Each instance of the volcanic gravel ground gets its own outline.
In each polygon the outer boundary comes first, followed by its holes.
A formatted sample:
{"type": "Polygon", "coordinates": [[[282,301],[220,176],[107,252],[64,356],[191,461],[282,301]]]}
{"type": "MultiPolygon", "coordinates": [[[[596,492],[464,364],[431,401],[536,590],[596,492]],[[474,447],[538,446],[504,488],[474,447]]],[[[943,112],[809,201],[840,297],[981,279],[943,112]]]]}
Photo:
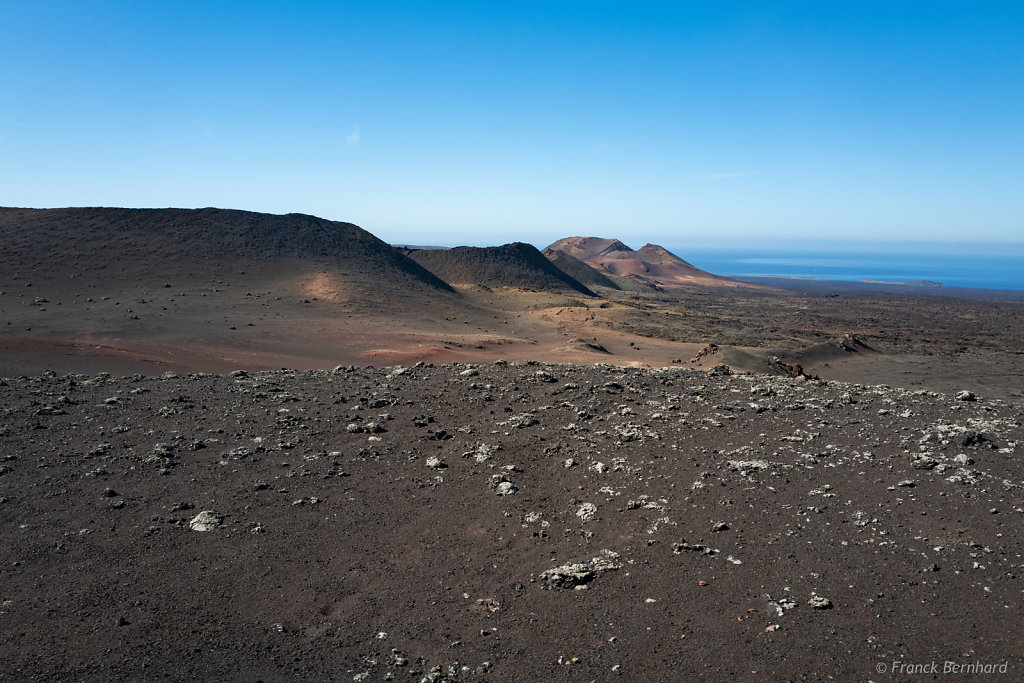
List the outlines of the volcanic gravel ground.
{"type": "Polygon", "coordinates": [[[1021,625],[1022,409],[1016,404],[920,391],[712,371],[496,363],[485,365],[156,377],[56,376],[0,380],[0,624],[0,677],[7,679],[478,680],[679,680],[707,678],[906,680],[891,667],[939,662],[1006,666],[1005,679],[1021,677],[1024,629],[1021,625]]]}

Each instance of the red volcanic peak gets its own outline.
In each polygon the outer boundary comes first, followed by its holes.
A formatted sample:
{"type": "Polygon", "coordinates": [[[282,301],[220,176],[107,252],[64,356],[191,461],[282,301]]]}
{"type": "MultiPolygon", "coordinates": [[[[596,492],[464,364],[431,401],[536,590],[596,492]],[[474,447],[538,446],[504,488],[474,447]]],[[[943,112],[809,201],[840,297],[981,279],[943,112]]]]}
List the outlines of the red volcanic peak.
{"type": "Polygon", "coordinates": [[[632,249],[617,239],[590,237],[568,237],[555,242],[547,249],[561,251],[582,261],[599,271],[626,278],[661,289],[694,286],[727,286],[752,287],[750,285],[712,274],[697,268],[659,245],[647,243],[639,250],[632,249]]]}

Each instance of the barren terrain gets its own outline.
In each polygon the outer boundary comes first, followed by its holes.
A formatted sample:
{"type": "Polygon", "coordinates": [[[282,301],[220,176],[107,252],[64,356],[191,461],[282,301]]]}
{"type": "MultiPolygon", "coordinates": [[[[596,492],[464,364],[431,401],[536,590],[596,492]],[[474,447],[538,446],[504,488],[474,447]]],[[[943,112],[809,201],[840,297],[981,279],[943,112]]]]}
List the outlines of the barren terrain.
{"type": "MultiPolygon", "coordinates": [[[[680,680],[748,677],[775,680],[918,680],[892,670],[920,663],[1005,666],[1004,677],[1020,678],[1024,631],[1019,627],[1024,420],[1024,302],[1009,296],[929,296],[909,287],[739,286],[712,276],[658,285],[592,268],[570,254],[521,245],[421,255],[422,265],[355,226],[300,215],[276,216],[223,210],[0,209],[0,496],[1,678],[13,680],[680,680]]],[[[682,266],[651,248],[644,253],[677,272],[682,266]]]]}
{"type": "MultiPolygon", "coordinates": [[[[658,291],[633,279],[602,273],[566,253],[548,250],[549,264],[529,245],[417,253],[442,265],[449,283],[358,227],[295,214],[280,216],[225,210],[1,209],[0,220],[0,376],[34,374],[45,370],[132,373],[330,368],[340,363],[486,362],[501,358],[560,362],[608,362],[621,365],[710,367],[723,362],[736,369],[780,373],[799,371],[823,378],[953,392],[965,387],[989,397],[1020,398],[1024,361],[1024,301],[1007,298],[924,296],[906,288],[852,290],[839,284],[829,291],[816,281],[803,290],[692,284],[658,291]],[[582,278],[592,290],[565,289],[582,278]],[[843,345],[848,335],[858,344],[843,345]]],[[[652,255],[676,268],[693,268],[681,260],[620,247],[614,260],[641,263],[652,255]]],[[[613,240],[573,238],[577,247],[621,244],[613,240]]]]}
{"type": "Polygon", "coordinates": [[[498,363],[487,365],[155,377],[52,376],[2,381],[0,519],[8,540],[2,550],[3,674],[16,679],[473,680],[673,680],[751,676],[776,680],[875,679],[879,663],[945,661],[1007,664],[1010,678],[1018,676],[1024,637],[1016,621],[1021,603],[1021,406],[996,401],[813,380],[690,370],[498,363]]]}

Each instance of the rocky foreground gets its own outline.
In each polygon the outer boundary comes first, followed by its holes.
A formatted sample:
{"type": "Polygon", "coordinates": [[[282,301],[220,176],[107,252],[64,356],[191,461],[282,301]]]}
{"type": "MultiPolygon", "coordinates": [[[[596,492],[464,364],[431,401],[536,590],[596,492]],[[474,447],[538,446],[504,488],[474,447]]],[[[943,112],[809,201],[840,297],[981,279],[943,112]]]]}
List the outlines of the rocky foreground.
{"type": "Polygon", "coordinates": [[[146,377],[56,376],[0,380],[0,654],[0,679],[481,680],[678,680],[708,678],[906,680],[914,665],[988,666],[1007,680],[1021,677],[1024,628],[1021,624],[1024,412],[1019,404],[887,387],[678,369],[502,364],[146,377]]]}

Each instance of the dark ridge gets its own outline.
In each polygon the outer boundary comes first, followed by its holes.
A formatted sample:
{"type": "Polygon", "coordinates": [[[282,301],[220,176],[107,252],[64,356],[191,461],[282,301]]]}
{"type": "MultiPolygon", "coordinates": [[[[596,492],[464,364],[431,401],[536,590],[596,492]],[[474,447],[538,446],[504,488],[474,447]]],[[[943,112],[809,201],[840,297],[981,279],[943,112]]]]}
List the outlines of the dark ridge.
{"type": "Polygon", "coordinates": [[[0,208],[0,265],[12,272],[39,268],[69,276],[110,271],[109,265],[115,265],[118,277],[134,277],[176,274],[183,267],[222,267],[227,263],[259,263],[293,259],[341,269],[350,274],[407,287],[451,290],[447,284],[397,250],[357,226],[301,214],[278,215],[228,209],[172,209],[80,208],[44,209],[0,208]]]}
{"type": "Polygon", "coordinates": [[[770,355],[777,356],[787,363],[792,362],[809,365],[842,359],[852,354],[871,354],[877,352],[851,333],[843,336],[798,349],[775,349],[770,351],[770,355]]]}
{"type": "Polygon", "coordinates": [[[460,247],[444,250],[418,250],[410,252],[410,257],[447,282],[453,284],[475,284],[490,287],[512,287],[542,291],[569,292],[595,296],[593,292],[573,277],[559,269],[532,245],[518,242],[495,247],[460,247]]]}
{"type": "Polygon", "coordinates": [[[608,254],[616,252],[622,252],[631,253],[635,251],[617,239],[613,239],[607,246],[602,249],[601,254],[608,254]]]}
{"type": "Polygon", "coordinates": [[[620,290],[620,286],[606,275],[593,268],[581,260],[561,250],[547,248],[543,252],[544,256],[559,269],[586,286],[597,286],[620,290]]]}

